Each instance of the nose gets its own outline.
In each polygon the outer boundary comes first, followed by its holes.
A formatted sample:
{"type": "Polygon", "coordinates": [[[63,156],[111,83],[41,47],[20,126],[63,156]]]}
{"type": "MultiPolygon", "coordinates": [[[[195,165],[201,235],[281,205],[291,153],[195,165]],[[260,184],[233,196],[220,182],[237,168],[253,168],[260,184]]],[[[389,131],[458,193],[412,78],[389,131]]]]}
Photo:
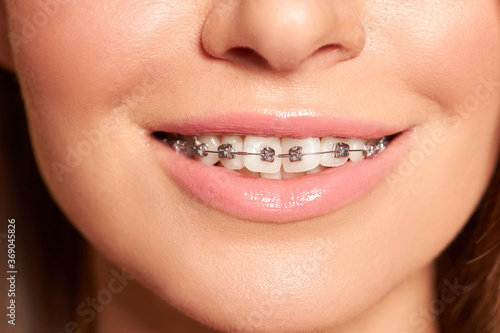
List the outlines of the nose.
{"type": "Polygon", "coordinates": [[[366,36],[361,19],[355,8],[339,0],[221,0],[216,1],[205,21],[202,32],[202,44],[206,52],[212,57],[229,61],[240,65],[265,67],[276,71],[294,71],[306,63],[312,63],[318,66],[331,66],[339,62],[353,58],[360,54],[365,44],[366,36]]]}

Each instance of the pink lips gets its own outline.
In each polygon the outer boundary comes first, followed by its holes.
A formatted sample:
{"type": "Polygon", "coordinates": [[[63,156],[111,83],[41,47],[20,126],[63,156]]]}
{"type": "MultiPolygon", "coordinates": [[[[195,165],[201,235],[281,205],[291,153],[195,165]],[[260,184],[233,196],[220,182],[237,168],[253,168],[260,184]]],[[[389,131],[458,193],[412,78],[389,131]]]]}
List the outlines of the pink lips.
{"type": "Polygon", "coordinates": [[[374,121],[351,121],[309,112],[298,114],[279,114],[275,113],[265,114],[252,113],[232,114],[215,117],[209,117],[201,119],[158,126],[154,130],[159,131],[178,133],[188,135],[219,134],[236,134],[275,137],[305,138],[310,137],[324,137],[329,136],[338,137],[368,139],[375,139],[404,131],[408,127],[390,126],[374,121]]]}
{"type": "MultiPolygon", "coordinates": [[[[406,130],[393,140],[384,152],[372,158],[355,163],[350,162],[338,168],[331,168],[316,174],[291,179],[277,180],[250,177],[222,167],[208,166],[175,152],[164,144],[157,141],[157,145],[160,159],[168,175],[186,191],[209,206],[237,217],[249,220],[272,223],[284,223],[312,218],[341,208],[371,190],[386,177],[412,142],[411,131],[406,130]]],[[[164,126],[159,130],[190,135],[199,134],[216,134],[231,133],[273,136],[304,137],[320,137],[324,136],[370,138],[377,138],[397,133],[403,130],[380,125],[357,123],[336,120],[328,117],[298,117],[282,118],[273,116],[251,115],[232,115],[227,117],[164,126]],[[264,124],[275,124],[270,129],[264,124]]]]}

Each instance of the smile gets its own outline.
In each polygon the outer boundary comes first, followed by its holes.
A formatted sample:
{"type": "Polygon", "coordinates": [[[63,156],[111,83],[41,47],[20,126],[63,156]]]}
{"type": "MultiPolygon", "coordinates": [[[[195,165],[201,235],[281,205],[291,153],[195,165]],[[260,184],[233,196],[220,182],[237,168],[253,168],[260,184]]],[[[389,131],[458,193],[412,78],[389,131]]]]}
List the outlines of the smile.
{"type": "Polygon", "coordinates": [[[274,179],[291,178],[321,172],[327,168],[343,166],[349,160],[353,162],[359,162],[366,158],[371,158],[383,152],[394,136],[380,138],[375,140],[352,139],[345,139],[329,137],[300,139],[229,135],[219,136],[215,135],[189,136],[172,133],[159,132],[154,134],[156,138],[160,139],[177,152],[195,158],[206,165],[217,165],[255,177],[274,179]]]}
{"type": "Polygon", "coordinates": [[[183,193],[205,206],[246,220],[269,223],[287,223],[316,217],[340,209],[368,193],[389,175],[413,141],[413,132],[410,127],[403,128],[381,124],[371,121],[366,123],[341,120],[322,115],[287,117],[265,114],[238,114],[166,124],[157,124],[149,129],[159,161],[168,178],[175,182],[183,193]],[[276,126],[262,126],[271,123],[276,126]]]}

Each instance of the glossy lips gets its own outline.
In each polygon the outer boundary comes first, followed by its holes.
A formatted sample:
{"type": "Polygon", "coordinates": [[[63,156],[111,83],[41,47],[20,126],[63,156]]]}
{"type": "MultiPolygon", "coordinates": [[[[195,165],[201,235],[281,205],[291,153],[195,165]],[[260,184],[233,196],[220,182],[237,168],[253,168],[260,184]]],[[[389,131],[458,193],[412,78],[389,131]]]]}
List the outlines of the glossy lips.
{"type": "Polygon", "coordinates": [[[334,138],[328,137],[299,139],[268,137],[244,136],[219,136],[215,135],[187,136],[176,133],[166,133],[160,132],[153,135],[163,141],[173,149],[188,156],[193,156],[202,163],[209,165],[217,164],[229,169],[247,171],[268,178],[280,179],[276,177],[267,177],[270,175],[281,174],[285,175],[290,174],[294,176],[298,173],[305,174],[314,170],[317,172],[321,171],[320,165],[324,167],[337,167],[343,165],[349,160],[356,162],[372,157],[382,152],[392,139],[386,137],[375,140],[349,139],[334,138]],[[342,151],[347,152],[346,156],[336,156],[342,151]]]}
{"type": "MultiPolygon", "coordinates": [[[[177,153],[162,143],[156,140],[158,155],[169,177],[178,183],[180,187],[199,200],[212,207],[238,217],[248,220],[275,223],[281,223],[307,219],[341,208],[372,189],[388,174],[411,143],[411,131],[404,131],[395,138],[382,154],[356,163],[349,163],[337,168],[321,169],[300,177],[288,179],[276,179],[254,178],[223,167],[217,167],[205,164],[177,153]]],[[[327,117],[307,117],[307,121],[294,118],[274,120],[292,124],[298,120],[302,125],[294,128],[286,125],[280,126],[285,130],[271,130],[269,135],[290,134],[296,138],[308,137],[309,133],[329,133],[331,137],[342,131],[354,133],[351,137],[365,137],[373,139],[398,133],[405,129],[389,128],[379,125],[366,125],[335,120],[327,117]],[[343,126],[340,132],[335,129],[343,126]],[[315,131],[310,130],[316,125],[315,131]]],[[[204,133],[217,133],[221,135],[233,133],[243,134],[259,134],[260,124],[267,116],[260,117],[240,115],[237,122],[246,124],[243,128],[234,123],[233,115],[214,121],[204,120],[204,133]]],[[[198,122],[180,124],[166,125],[154,129],[192,135],[202,132],[198,122]]],[[[287,138],[284,144],[294,144],[293,138],[287,138]]],[[[334,166],[337,161],[324,161],[334,166]]],[[[214,142],[215,151],[220,143],[214,142]]],[[[358,142],[350,142],[355,148],[358,142]]],[[[246,152],[252,147],[244,147],[246,152]]],[[[233,163],[241,164],[241,160],[233,163]]]]}

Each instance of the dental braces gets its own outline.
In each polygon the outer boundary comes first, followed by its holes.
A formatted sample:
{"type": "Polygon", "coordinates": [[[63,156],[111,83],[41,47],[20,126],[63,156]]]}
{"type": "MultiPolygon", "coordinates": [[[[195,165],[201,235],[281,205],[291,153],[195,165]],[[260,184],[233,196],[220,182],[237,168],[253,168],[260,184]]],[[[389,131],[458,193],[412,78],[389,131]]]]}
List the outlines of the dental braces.
{"type": "Polygon", "coordinates": [[[335,158],[347,158],[351,152],[362,152],[365,158],[370,158],[382,152],[386,148],[389,143],[389,139],[385,137],[379,139],[373,143],[365,143],[363,149],[351,149],[347,143],[340,142],[333,145],[331,149],[326,151],[305,153],[303,146],[295,146],[289,149],[288,154],[277,154],[273,147],[265,146],[260,149],[260,153],[242,152],[237,151],[232,144],[222,144],[218,147],[217,151],[209,150],[207,144],[200,142],[194,135],[194,145],[189,145],[187,141],[181,140],[164,140],[171,148],[178,152],[198,157],[204,157],[210,154],[217,154],[220,159],[233,159],[237,156],[260,156],[260,160],[266,162],[273,163],[276,158],[288,158],[290,162],[302,162],[305,156],[330,154],[335,158]]]}

